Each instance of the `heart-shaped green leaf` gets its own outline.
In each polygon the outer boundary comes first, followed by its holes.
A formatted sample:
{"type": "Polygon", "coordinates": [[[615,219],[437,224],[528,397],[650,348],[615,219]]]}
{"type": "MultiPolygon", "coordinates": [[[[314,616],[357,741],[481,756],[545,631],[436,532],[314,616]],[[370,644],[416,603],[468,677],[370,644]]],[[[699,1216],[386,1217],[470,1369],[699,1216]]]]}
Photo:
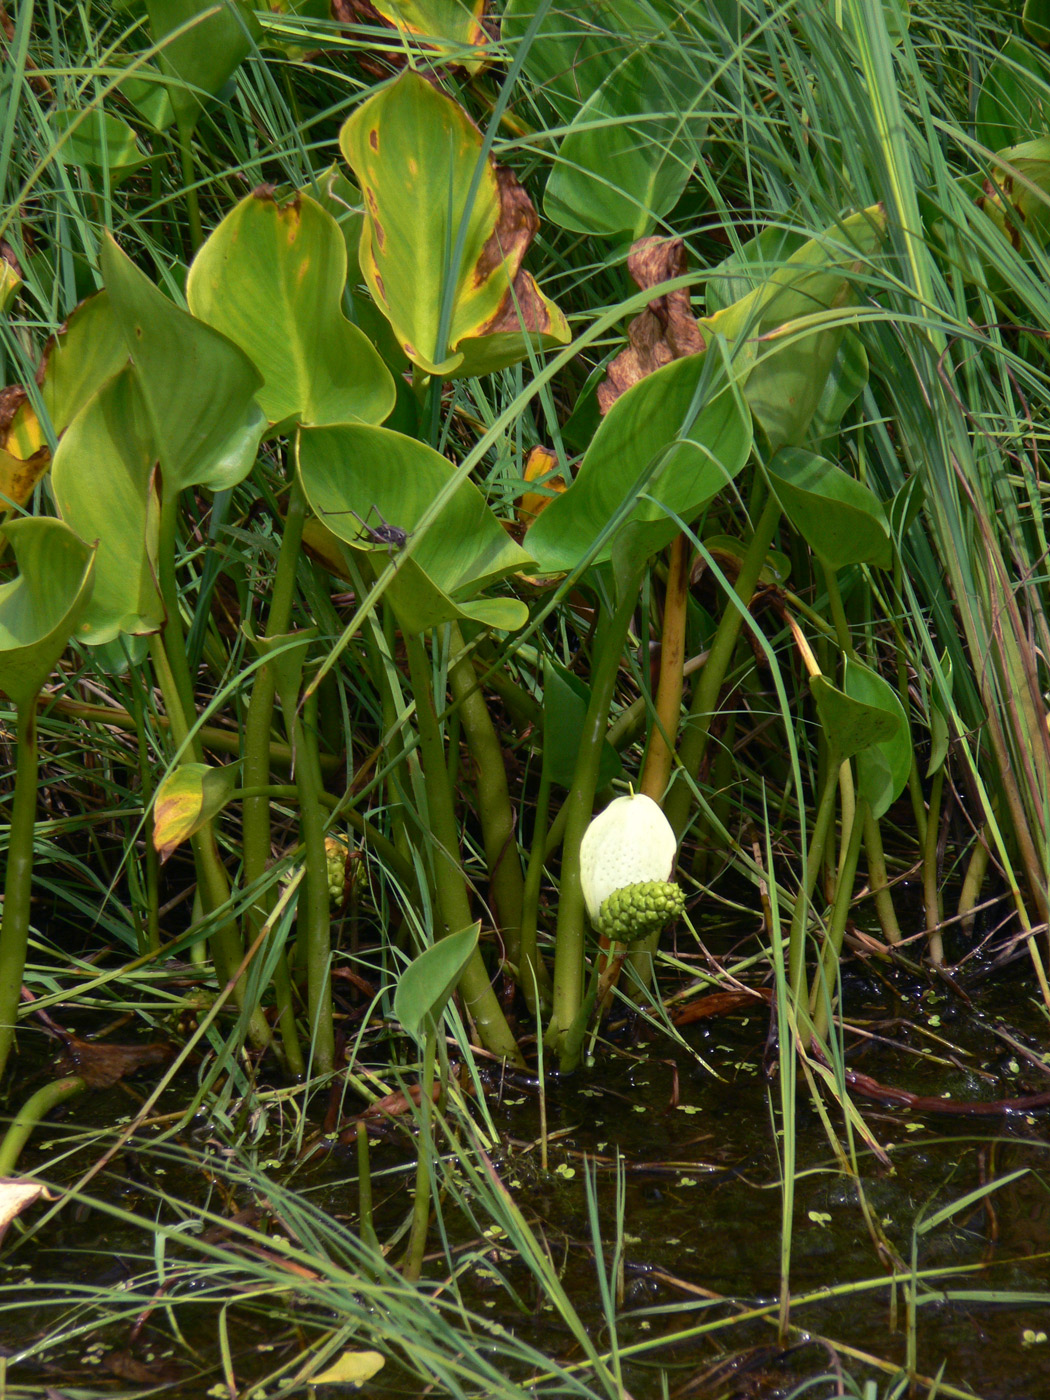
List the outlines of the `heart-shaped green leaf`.
{"type": "Polygon", "coordinates": [[[846,659],[842,687],[851,699],[894,716],[897,722],[893,732],[876,740],[857,754],[857,794],[869,802],[873,816],[877,819],[884,814],[900,794],[907,783],[912,761],[913,750],[905,712],[896,692],[882,676],[855,661],[846,659]]]}
{"type": "Polygon", "coordinates": [[[218,491],[237,484],[250,471],[266,421],[253,397],[262,382],[250,359],[225,337],[170,302],[107,236],[102,241],[101,264],[112,306],[133,362],[146,407],[166,489],[175,492],[197,483],[218,491]]]}
{"type": "Polygon", "coordinates": [[[1027,241],[1041,248],[1050,240],[1050,136],[1042,136],[999,151],[990,161],[991,177],[984,181],[977,203],[1015,246],[1027,241]]]}
{"type": "Polygon", "coordinates": [[[70,316],[65,327],[49,342],[45,350],[42,396],[56,434],[61,434],[96,391],[129,361],[128,347],[107,293],[102,291],[80,303],[70,316]]]}
{"type": "Polygon", "coordinates": [[[98,109],[79,111],[66,109],[55,112],[51,119],[64,159],[85,169],[97,177],[105,170],[112,186],[116,187],[150,160],[140,149],[134,132],[127,124],[111,114],[98,109]]]}
{"type": "Polygon", "coordinates": [[[76,416],[59,443],[52,470],[52,488],[63,520],[84,539],[98,541],[94,591],[77,630],[80,641],[93,646],[108,644],[121,633],[144,634],[160,631],[164,621],[164,610],[155,579],[159,513],[154,484],[150,425],[134,371],[128,367],[107,382],[76,416]]]}
{"type": "Polygon", "coordinates": [[[744,384],[744,394],[773,451],[786,444],[798,445],[811,430],[822,436],[831,430],[862,386],[867,364],[853,345],[851,361],[844,361],[849,305],[853,295],[852,275],[860,271],[885,238],[885,214],[878,206],[856,213],[819,237],[798,242],[799,235],[768,229],[717,269],[708,282],[708,305],[718,308],[697,324],[708,342],[721,335],[731,344],[744,384]],[[816,314],[841,308],[842,314],[811,330],[794,324],[816,314]],[[828,390],[828,379],[837,363],[841,367],[836,383],[828,390]],[[726,305],[725,297],[750,285],[750,290],[726,305]]]}
{"type": "Polygon", "coordinates": [[[699,158],[707,121],[696,112],[697,95],[703,84],[685,61],[678,67],[674,62],[674,39],[671,27],[661,41],[667,59],[654,68],[652,49],[632,54],[583,108],[562,142],[556,164],[547,183],[543,204],[545,216],[561,227],[580,233],[614,236],[630,232],[636,238],[648,233],[677,203],[699,158]]]}
{"type": "Polygon", "coordinates": [[[617,399],[599,427],[570,488],[550,502],[526,534],[525,546],[545,574],[571,570],[586,557],[602,534],[607,535],[591,562],[610,559],[614,540],[607,527],[625,509],[624,522],[636,526],[633,549],[653,553],[666,545],[680,529],[668,511],[688,522],[742,469],[752,446],[750,415],[732,385],[727,383],[719,357],[703,354],[676,360],[639,381],[617,399]],[[653,500],[639,500],[643,492],[653,500]]]}
{"type": "Polygon", "coordinates": [[[887,569],[892,565],[892,550],[888,526],[882,504],[869,488],[826,459],[799,448],[783,448],[768,467],[770,480],[783,509],[795,528],[827,567],[837,570],[852,564],[868,563],[887,569]]]}
{"type": "MultiPolygon", "coordinates": [[[[407,541],[437,495],[456,473],[451,463],[423,443],[380,427],[342,425],[300,429],[297,450],[298,468],[308,502],[329,530],[356,550],[372,555],[380,569],[399,553],[400,536],[383,537],[383,530],[401,532],[407,541]]],[[[492,622],[494,616],[517,619],[509,625],[521,626],[528,612],[518,600],[475,599],[486,585],[531,565],[531,558],[508,536],[471,480],[463,479],[442,512],[414,545],[411,556],[402,562],[388,592],[405,630],[416,631],[462,614],[502,627],[507,621],[492,622]]]]}
{"type": "Polygon", "coordinates": [[[489,35],[483,23],[487,0],[375,0],[374,7],[378,14],[401,33],[423,40],[428,51],[444,59],[453,61],[471,73],[476,72],[485,60],[484,50],[489,43],[489,35]],[[471,56],[471,49],[478,51],[477,56],[471,56]]]}
{"type": "Polygon", "coordinates": [[[89,600],[93,580],[94,550],[61,521],[44,517],[22,517],[3,526],[0,532],[10,543],[20,572],[17,578],[0,586],[0,689],[19,707],[32,703],[63,653],[89,600]]]}
{"type": "Polygon", "coordinates": [[[395,389],[392,377],[366,336],[343,316],[341,306],[346,283],[346,254],[342,234],[334,219],[313,200],[302,195],[279,207],[266,186],[241,201],[220,223],[194,258],[187,281],[187,299],[191,312],[242,349],[262,375],[264,382],[256,397],[271,424],[294,418],[303,423],[382,422],[394,407],[395,389]]]}
{"type": "MultiPolygon", "coordinates": [[[[563,343],[570,337],[562,314],[544,296],[520,264],[538,223],[530,201],[512,174],[483,156],[482,135],[463,109],[420,75],[409,71],[358,108],[341,129],[340,144],[364,197],[366,214],[360,249],[360,266],[377,305],[388,319],[406,356],[428,374],[464,373],[464,342],[498,334],[519,334],[519,359],[532,344],[563,343]]],[[[473,346],[468,372],[481,373],[486,347],[473,346]]],[[[504,340],[497,347],[505,364],[508,345],[504,340]]]]}
{"type": "Polygon", "coordinates": [[[260,37],[261,31],[252,9],[236,0],[146,0],[153,42],[163,45],[159,58],[160,69],[169,77],[168,94],[178,125],[185,131],[192,131],[203,112],[205,100],[218,94],[260,37]]]}
{"type": "MultiPolygon", "coordinates": [[[[611,235],[630,230],[638,237],[677,202],[699,155],[706,128],[704,92],[711,73],[705,57],[711,50],[701,6],[677,7],[638,0],[583,0],[570,8],[546,7],[523,61],[531,82],[551,101],[568,128],[544,197],[544,213],[559,225],[579,232],[611,235]]],[[[520,42],[542,8],[538,0],[509,0],[501,31],[506,42],[520,42]]]]}
{"type": "Polygon", "coordinates": [[[464,929],[448,935],[419,954],[400,976],[394,998],[394,1013],[408,1035],[422,1041],[434,1028],[459,980],[461,975],[477,948],[480,931],[480,921],[464,929]]]}
{"type": "Polygon", "coordinates": [[[226,806],[237,786],[236,764],[216,767],[201,763],[191,762],[180,765],[161,782],[155,793],[153,842],[163,864],[178,846],[190,838],[226,806]]]}
{"type": "Polygon", "coordinates": [[[810,677],[810,688],[835,764],[839,763],[879,743],[893,741],[900,731],[900,715],[881,706],[868,704],[856,699],[833,686],[823,675],[810,677]]]}

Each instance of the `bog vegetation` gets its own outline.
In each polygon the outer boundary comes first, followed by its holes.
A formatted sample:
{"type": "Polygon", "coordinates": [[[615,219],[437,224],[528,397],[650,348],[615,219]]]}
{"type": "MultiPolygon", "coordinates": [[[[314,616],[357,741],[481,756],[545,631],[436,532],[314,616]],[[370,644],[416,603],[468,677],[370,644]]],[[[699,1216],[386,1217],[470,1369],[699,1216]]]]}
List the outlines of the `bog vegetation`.
{"type": "MultiPolygon", "coordinates": [[[[74,1393],[282,1396],[357,1381],[382,1394],[649,1395],[974,1394],[968,1372],[919,1354],[925,1305],[1003,1308],[1035,1353],[1042,1294],[1003,1275],[962,1289],[930,1242],[1028,1175],[1046,1185],[1038,1139],[1013,1173],[988,1148],[981,1177],[917,1186],[906,1230],[896,1236],[863,1187],[889,1160],[871,1104],[999,1122],[1044,1108],[1050,848],[1050,597],[1043,501],[1050,292],[1050,5],[888,0],[506,0],[286,0],[260,12],[236,0],[44,6],[25,0],[2,17],[1,125],[0,635],[6,858],[0,956],[0,1060],[9,1124],[0,1155],[8,1263],[0,1389],[15,1396],[104,1358],[74,1393]],[[696,1026],[743,1008],[764,1027],[755,1135],[777,1200],[773,1275],[732,1295],[693,1283],[629,1325],[627,1172],[612,1129],[611,1195],[588,1154],[571,1167],[589,1282],[567,1266],[536,1203],[553,1179],[547,1096],[649,1055],[721,1080],[696,1026]],[[999,969],[1031,1030],[1011,1032],[1032,1082],[936,1078],[912,1094],[904,1055],[893,1087],[854,1070],[847,954],[873,977],[980,1012],[971,974],[999,969]],[[825,1260],[826,1297],[869,1292],[890,1319],[880,1355],[841,1343],[787,1365],[813,1296],[793,1287],[802,1169],[816,1145],[848,1188],[869,1261],[825,1260]],[[103,1224],[123,1264],[110,1278],[55,1263],[83,1217],[103,1224]],[[539,1113],[523,1144],[494,1115],[510,1084],[526,1084],[539,1113]],[[745,1387],[699,1343],[770,1366],[745,1387]],[[373,1178],[380,1134],[391,1134],[400,1196],[373,1178]],[[556,1332],[520,1320],[553,1309],[556,1332]]],[[[969,1053],[940,1038],[946,1074],[969,1053]]]]}

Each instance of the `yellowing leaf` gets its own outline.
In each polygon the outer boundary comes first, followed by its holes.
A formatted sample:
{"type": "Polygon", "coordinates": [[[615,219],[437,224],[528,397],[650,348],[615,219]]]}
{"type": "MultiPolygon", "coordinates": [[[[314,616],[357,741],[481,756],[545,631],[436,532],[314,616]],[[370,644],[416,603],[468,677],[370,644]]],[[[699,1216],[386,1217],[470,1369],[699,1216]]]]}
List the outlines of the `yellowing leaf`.
{"type": "Polygon", "coordinates": [[[310,1378],[309,1384],[313,1386],[322,1385],[349,1385],[360,1386],[377,1374],[385,1364],[385,1359],[378,1351],[345,1351],[326,1371],[310,1378]]]}
{"type": "Polygon", "coordinates": [[[518,500],[516,512],[519,523],[529,526],[555,496],[564,493],[568,485],[561,475],[550,475],[556,470],[558,463],[556,456],[546,448],[536,447],[530,453],[525,467],[524,476],[525,481],[531,483],[542,480],[545,490],[525,492],[518,500]]]}
{"type": "Polygon", "coordinates": [[[180,766],[163,781],[157,791],[154,808],[154,844],[164,863],[180,844],[192,836],[227,804],[236,784],[232,766],[217,768],[201,763],[187,763],[180,766]]]}
{"type": "Polygon", "coordinates": [[[483,52],[473,58],[464,51],[473,48],[483,51],[490,38],[481,21],[486,7],[485,0],[408,0],[374,0],[374,8],[383,19],[404,34],[425,40],[427,49],[441,57],[457,62],[471,73],[478,72],[485,60],[483,52]]]}

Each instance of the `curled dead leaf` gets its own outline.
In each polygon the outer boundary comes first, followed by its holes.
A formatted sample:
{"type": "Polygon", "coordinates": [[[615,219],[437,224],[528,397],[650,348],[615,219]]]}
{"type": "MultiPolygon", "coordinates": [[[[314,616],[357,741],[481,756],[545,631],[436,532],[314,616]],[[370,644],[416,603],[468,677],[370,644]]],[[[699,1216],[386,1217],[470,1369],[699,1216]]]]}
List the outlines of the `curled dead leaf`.
{"type": "MultiPolygon", "coordinates": [[[[637,382],[673,360],[698,353],[705,349],[705,341],[691,309],[689,289],[683,287],[656,297],[628,326],[628,345],[610,364],[606,379],[598,388],[597,395],[601,410],[604,415],[616,400],[637,382]]],[[[628,271],[640,289],[646,290],[685,274],[687,261],[683,241],[652,236],[637,241],[632,247],[628,260],[628,271]]]]}
{"type": "Polygon", "coordinates": [[[0,1242],[13,1219],[40,1198],[49,1201],[55,1199],[42,1183],[26,1179],[0,1179],[0,1242]]]}

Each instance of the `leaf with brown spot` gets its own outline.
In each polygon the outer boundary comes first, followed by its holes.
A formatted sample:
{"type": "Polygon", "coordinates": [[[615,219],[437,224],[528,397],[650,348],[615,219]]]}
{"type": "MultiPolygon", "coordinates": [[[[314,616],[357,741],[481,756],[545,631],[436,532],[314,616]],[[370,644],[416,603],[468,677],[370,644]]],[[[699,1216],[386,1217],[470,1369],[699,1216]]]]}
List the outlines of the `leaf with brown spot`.
{"type": "Polygon", "coordinates": [[[394,407],[396,392],[392,377],[366,335],[346,318],[342,306],[347,279],[346,245],[338,223],[324,207],[304,193],[279,206],[270,187],[263,185],[237,204],[210,235],[194,259],[187,280],[187,298],[191,313],[238,346],[259,370],[264,381],[256,397],[271,424],[294,419],[303,423],[382,422],[394,407]]]}
{"type": "MultiPolygon", "coordinates": [[[[365,71],[387,77],[391,67],[405,67],[409,51],[423,50],[433,59],[441,59],[473,75],[490,61],[488,50],[493,35],[486,20],[487,0],[374,0],[331,0],[332,18],[347,25],[386,29],[401,35],[405,43],[401,53],[388,43],[376,46],[372,53],[359,53],[358,59],[365,71]]],[[[361,43],[361,34],[354,34],[355,44],[361,43]]]]}
{"type": "Polygon", "coordinates": [[[358,108],[341,129],[340,146],[365,196],[366,212],[360,247],[361,270],[376,302],[408,357],[425,373],[445,376],[480,375],[519,361],[531,350],[568,342],[569,330],[560,310],[542,294],[520,264],[539,223],[534,208],[511,171],[497,167],[490,158],[482,161],[482,134],[462,108],[418,74],[409,71],[358,108]],[[458,267],[448,266],[450,251],[459,251],[458,267]]]}
{"type": "MultiPolygon", "coordinates": [[[[628,326],[628,346],[610,364],[606,379],[598,389],[597,395],[602,414],[606,413],[619,396],[644,377],[675,359],[704,351],[705,340],[693,315],[688,287],[681,287],[657,296],[628,326]]],[[[685,274],[687,261],[683,240],[654,237],[639,239],[632,247],[628,260],[628,271],[641,290],[648,290],[685,274]]]]}

